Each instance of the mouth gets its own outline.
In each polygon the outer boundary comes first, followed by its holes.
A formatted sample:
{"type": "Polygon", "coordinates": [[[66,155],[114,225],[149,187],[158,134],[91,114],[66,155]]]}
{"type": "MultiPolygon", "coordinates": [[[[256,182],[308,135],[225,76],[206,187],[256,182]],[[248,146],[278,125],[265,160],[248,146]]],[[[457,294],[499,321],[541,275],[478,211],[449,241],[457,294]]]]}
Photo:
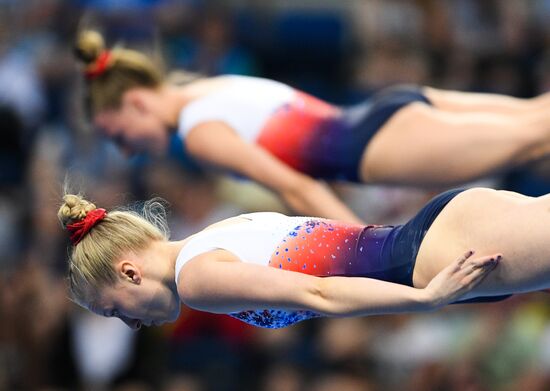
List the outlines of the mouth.
{"type": "Polygon", "coordinates": [[[130,158],[137,154],[141,152],[141,150],[135,145],[127,140],[124,136],[120,135],[115,135],[117,136],[112,136],[111,139],[117,147],[122,153],[126,158],[130,158]]]}

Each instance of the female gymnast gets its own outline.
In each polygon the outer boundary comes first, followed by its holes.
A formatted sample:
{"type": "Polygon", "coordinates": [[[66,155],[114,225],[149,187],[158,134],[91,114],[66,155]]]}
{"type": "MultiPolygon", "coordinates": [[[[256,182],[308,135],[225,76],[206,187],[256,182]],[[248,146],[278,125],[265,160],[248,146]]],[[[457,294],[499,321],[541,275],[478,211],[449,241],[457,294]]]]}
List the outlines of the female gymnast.
{"type": "MultiPolygon", "coordinates": [[[[270,212],[245,214],[219,222],[183,240],[169,241],[163,231],[148,221],[159,222],[163,216],[149,214],[149,221],[130,212],[118,211],[106,212],[76,195],[66,195],[57,215],[74,243],[69,264],[70,288],[75,301],[99,315],[118,317],[132,327],[155,325],[174,320],[178,315],[180,301],[197,310],[228,314],[253,325],[270,328],[283,327],[302,320],[322,316],[354,316],[432,310],[453,302],[496,301],[513,294],[550,288],[550,250],[548,244],[550,225],[550,195],[534,198],[510,192],[477,188],[466,190],[451,190],[432,198],[409,223],[398,226],[365,226],[347,222],[309,217],[292,217],[270,212]],[[480,256],[475,260],[468,249],[474,249],[480,256]]],[[[156,209],[154,204],[144,210],[156,209]]]]}
{"type": "Polygon", "coordinates": [[[550,107],[550,93],[531,99],[519,99],[505,96],[447,91],[427,87],[399,86],[381,90],[365,102],[350,108],[337,107],[276,81],[252,77],[224,76],[198,79],[183,85],[170,84],[149,59],[139,52],[118,48],[106,51],[102,35],[87,30],[81,34],[75,48],[76,56],[84,62],[90,107],[95,125],[129,153],[145,150],[156,153],[166,152],[170,129],[175,129],[184,142],[188,153],[197,160],[232,171],[256,181],[276,192],[296,213],[357,222],[361,221],[317,179],[371,183],[445,186],[473,180],[546,156],[550,151],[550,121],[547,112],[550,107]]]}

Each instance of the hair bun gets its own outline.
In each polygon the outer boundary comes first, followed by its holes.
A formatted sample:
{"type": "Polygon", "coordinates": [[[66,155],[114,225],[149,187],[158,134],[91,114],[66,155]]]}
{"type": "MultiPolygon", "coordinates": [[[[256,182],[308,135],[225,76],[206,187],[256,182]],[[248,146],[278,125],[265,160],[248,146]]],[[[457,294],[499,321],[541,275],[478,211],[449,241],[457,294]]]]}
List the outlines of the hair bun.
{"type": "Polygon", "coordinates": [[[105,42],[102,36],[99,32],[91,30],[85,30],[80,33],[77,40],[75,44],[74,51],[75,56],[86,64],[90,64],[96,61],[99,56],[105,48],[105,42]]]}
{"type": "Polygon", "coordinates": [[[80,195],[66,194],[63,198],[64,203],[60,208],[58,212],[58,217],[64,228],[69,224],[79,221],[85,218],[88,213],[89,212],[96,209],[96,205],[84,199],[80,195]]]}

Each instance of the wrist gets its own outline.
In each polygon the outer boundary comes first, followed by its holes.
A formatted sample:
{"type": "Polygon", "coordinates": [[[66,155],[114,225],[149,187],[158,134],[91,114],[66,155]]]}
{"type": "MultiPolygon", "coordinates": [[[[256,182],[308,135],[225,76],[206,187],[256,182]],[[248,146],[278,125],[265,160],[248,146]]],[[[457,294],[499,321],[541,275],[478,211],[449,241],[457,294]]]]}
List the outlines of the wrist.
{"type": "Polygon", "coordinates": [[[443,306],[440,299],[436,298],[427,287],[423,289],[417,289],[417,299],[420,306],[422,310],[429,311],[437,310],[439,308],[443,306]]]}

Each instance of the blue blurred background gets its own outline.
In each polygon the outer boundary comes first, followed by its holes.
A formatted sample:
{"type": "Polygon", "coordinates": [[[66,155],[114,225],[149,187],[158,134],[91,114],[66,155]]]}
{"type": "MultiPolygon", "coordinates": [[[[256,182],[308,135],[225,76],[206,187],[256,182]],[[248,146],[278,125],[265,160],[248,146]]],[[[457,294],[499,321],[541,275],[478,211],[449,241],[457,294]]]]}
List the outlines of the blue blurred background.
{"type": "MultiPolygon", "coordinates": [[[[210,75],[229,73],[263,76],[282,81],[337,104],[351,104],[367,96],[373,89],[395,83],[407,82],[457,90],[491,92],[528,97],[550,90],[550,0],[339,0],[229,0],[221,2],[202,0],[0,0],[0,377],[0,390],[130,390],[196,391],[209,390],[324,391],[387,390],[534,391],[550,389],[550,301],[544,293],[520,296],[498,304],[455,306],[436,313],[349,319],[315,320],[277,331],[254,329],[228,317],[204,314],[185,309],[176,324],[132,332],[117,319],[104,319],[83,311],[68,300],[64,280],[67,239],[55,218],[65,174],[97,204],[109,208],[160,195],[171,204],[170,222],[174,238],[181,238],[217,220],[245,211],[285,209],[274,197],[252,184],[202,173],[180,153],[167,160],[124,159],[111,144],[97,137],[87,122],[81,104],[82,79],[71,51],[77,30],[83,26],[100,28],[111,45],[120,44],[152,54],[167,71],[184,68],[210,75]]],[[[403,223],[432,193],[393,187],[336,185],[335,189],[365,221],[380,224],[403,223]]],[[[539,163],[481,183],[533,195],[550,192],[548,164],[539,163]]]]}

